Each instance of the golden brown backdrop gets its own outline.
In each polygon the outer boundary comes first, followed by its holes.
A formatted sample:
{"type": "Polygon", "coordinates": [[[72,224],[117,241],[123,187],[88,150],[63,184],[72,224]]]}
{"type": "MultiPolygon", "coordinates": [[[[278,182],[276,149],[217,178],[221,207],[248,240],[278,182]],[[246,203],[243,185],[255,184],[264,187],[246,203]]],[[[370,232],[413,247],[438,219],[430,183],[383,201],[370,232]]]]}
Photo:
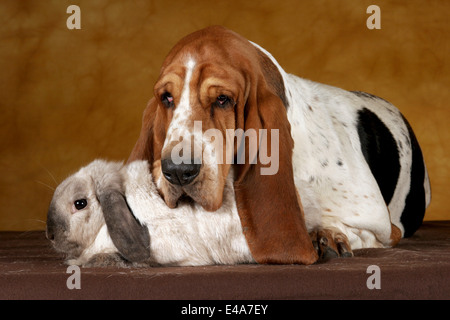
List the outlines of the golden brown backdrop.
{"type": "Polygon", "coordinates": [[[385,98],[399,107],[410,121],[422,146],[432,182],[433,200],[426,216],[428,220],[449,219],[450,195],[446,185],[450,178],[450,149],[449,142],[450,28],[448,17],[450,2],[440,0],[418,1],[381,1],[325,0],[321,1],[249,0],[216,1],[212,0],[182,1],[178,0],[134,1],[93,1],[1,0],[0,5],[0,104],[1,110],[0,143],[0,230],[20,230],[43,229],[53,188],[69,174],[96,158],[123,160],[127,158],[139,133],[142,112],[149,98],[163,59],[173,45],[184,35],[209,25],[220,24],[234,30],[269,50],[287,71],[317,81],[352,90],[363,90],[385,98]],[[381,30],[370,30],[366,27],[367,7],[375,3],[381,8],[381,30]],[[81,30],[68,30],[66,22],[70,15],[65,12],[72,3],[81,8],[81,30]]]}

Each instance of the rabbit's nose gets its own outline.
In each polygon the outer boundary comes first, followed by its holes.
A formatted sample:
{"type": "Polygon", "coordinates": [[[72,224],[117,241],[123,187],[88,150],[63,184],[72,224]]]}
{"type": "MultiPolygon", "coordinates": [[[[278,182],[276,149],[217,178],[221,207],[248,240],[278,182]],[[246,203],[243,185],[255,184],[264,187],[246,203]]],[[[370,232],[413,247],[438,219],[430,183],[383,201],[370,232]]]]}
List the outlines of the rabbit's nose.
{"type": "Polygon", "coordinates": [[[47,224],[46,233],[46,238],[49,240],[54,240],[55,238],[55,232],[54,234],[53,228],[52,228],[48,225],[47,224]]]}
{"type": "Polygon", "coordinates": [[[54,240],[54,234],[53,232],[49,232],[47,229],[46,234],[46,238],[49,240],[54,240]]]}

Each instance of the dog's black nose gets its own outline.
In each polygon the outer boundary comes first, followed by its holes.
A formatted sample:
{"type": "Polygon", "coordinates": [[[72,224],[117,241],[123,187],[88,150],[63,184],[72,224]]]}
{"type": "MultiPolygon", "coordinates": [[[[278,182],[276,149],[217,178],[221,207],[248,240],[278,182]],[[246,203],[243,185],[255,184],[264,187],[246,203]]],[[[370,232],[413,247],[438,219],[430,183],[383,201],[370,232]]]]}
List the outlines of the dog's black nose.
{"type": "Polygon", "coordinates": [[[192,182],[198,175],[200,171],[201,164],[195,164],[192,159],[192,164],[187,164],[183,163],[179,164],[175,164],[169,157],[169,159],[165,159],[161,161],[161,166],[164,177],[171,183],[175,185],[179,185],[183,186],[188,184],[192,182]]]}

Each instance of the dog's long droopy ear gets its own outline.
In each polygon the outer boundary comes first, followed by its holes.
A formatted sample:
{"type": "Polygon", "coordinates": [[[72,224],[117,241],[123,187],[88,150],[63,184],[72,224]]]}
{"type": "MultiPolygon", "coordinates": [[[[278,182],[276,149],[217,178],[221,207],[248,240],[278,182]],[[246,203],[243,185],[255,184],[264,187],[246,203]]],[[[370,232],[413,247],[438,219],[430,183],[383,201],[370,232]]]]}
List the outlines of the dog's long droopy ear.
{"type": "Polygon", "coordinates": [[[249,157],[244,164],[236,165],[237,175],[235,182],[235,191],[238,210],[245,236],[254,259],[259,263],[296,264],[311,264],[317,260],[317,254],[313,247],[305,225],[303,209],[298,197],[294,181],[292,162],[293,142],[290,132],[290,126],[287,115],[284,96],[284,83],[276,85],[276,81],[281,81],[281,76],[267,73],[278,71],[269,58],[260,52],[262,63],[260,74],[263,79],[254,79],[245,106],[238,106],[237,122],[243,123],[245,132],[249,130],[256,130],[260,141],[257,153],[248,149],[249,144],[245,144],[245,152],[249,157]],[[273,161],[279,161],[268,165],[261,164],[262,155],[270,155],[273,161]],[[263,138],[259,135],[265,131],[267,138],[263,138]],[[274,171],[267,170],[271,164],[274,171]],[[252,164],[252,160],[257,162],[252,164]]]}
{"type": "Polygon", "coordinates": [[[107,189],[97,196],[101,205],[108,231],[114,244],[126,260],[133,262],[141,262],[150,258],[150,237],[147,227],[140,224],[136,219],[128,206],[124,197],[119,190],[115,190],[107,189]]]}
{"type": "Polygon", "coordinates": [[[165,123],[164,119],[160,119],[163,115],[158,112],[158,105],[155,98],[152,98],[144,111],[142,119],[142,125],[139,137],[127,161],[127,163],[137,160],[147,160],[151,166],[155,160],[160,159],[160,155],[165,136],[165,132],[160,123],[165,123]]]}

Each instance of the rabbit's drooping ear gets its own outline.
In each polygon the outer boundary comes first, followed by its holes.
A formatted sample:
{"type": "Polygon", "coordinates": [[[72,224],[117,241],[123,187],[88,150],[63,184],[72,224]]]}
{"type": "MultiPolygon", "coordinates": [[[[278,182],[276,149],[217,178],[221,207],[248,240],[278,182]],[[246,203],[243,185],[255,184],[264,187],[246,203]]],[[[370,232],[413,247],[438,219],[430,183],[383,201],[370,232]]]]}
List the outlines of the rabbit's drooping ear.
{"type": "Polygon", "coordinates": [[[141,262],[150,258],[150,239],[147,227],[140,224],[135,218],[127,204],[125,198],[119,190],[107,189],[97,196],[101,205],[107,227],[112,241],[124,258],[131,262],[141,262]]]}

